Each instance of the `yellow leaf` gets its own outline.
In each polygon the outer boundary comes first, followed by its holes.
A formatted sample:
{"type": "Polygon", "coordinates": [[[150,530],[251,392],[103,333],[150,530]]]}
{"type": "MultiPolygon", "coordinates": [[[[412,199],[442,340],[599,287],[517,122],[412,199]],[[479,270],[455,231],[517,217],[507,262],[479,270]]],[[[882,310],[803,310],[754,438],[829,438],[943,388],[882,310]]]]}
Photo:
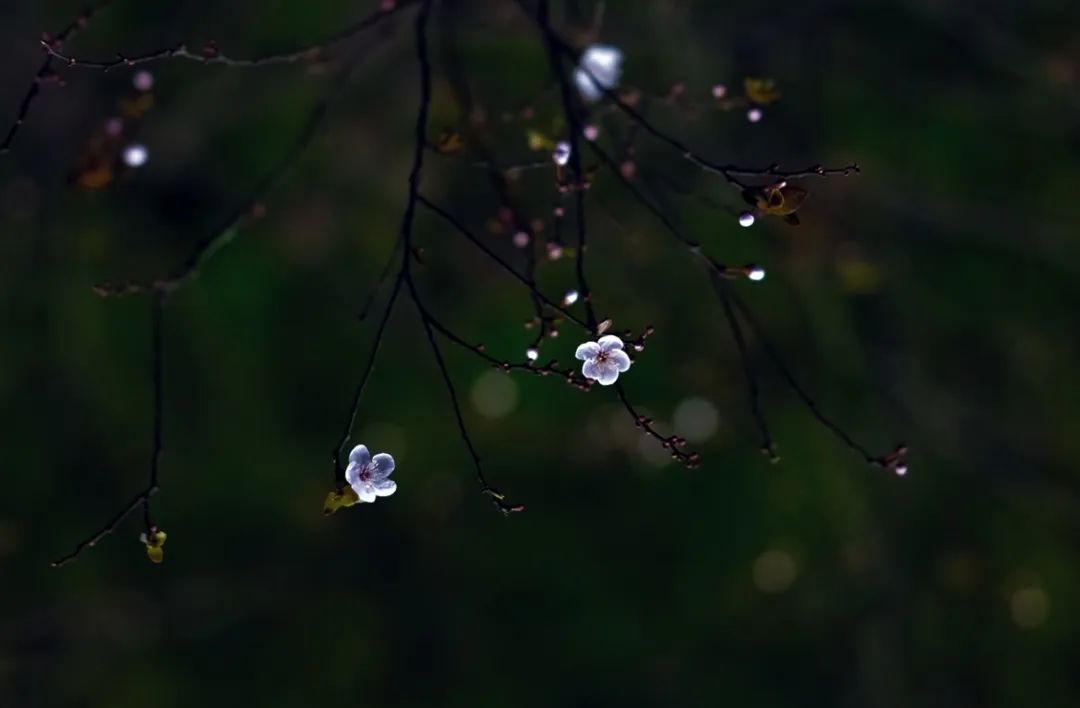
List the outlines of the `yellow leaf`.
{"type": "Polygon", "coordinates": [[[747,77],[744,81],[744,87],[745,93],[750,102],[760,105],[766,105],[779,99],[781,95],[773,79],[747,77]]]}
{"type": "Polygon", "coordinates": [[[124,115],[135,118],[139,118],[152,108],[154,102],[152,93],[141,93],[136,99],[125,100],[121,101],[121,111],[124,115]]]}
{"type": "Polygon", "coordinates": [[[878,268],[873,264],[860,259],[845,259],[838,264],[838,271],[843,289],[846,291],[858,294],[870,294],[876,292],[880,289],[881,274],[878,268]]]}
{"type": "Polygon", "coordinates": [[[536,130],[529,130],[527,133],[527,139],[529,148],[534,151],[549,151],[555,149],[555,143],[551,138],[536,130]]]}
{"type": "Polygon", "coordinates": [[[148,558],[154,563],[162,563],[164,554],[163,547],[167,537],[167,533],[157,530],[152,532],[149,537],[145,534],[140,535],[140,539],[145,545],[148,558]]]}
{"type": "Polygon", "coordinates": [[[351,487],[347,487],[339,491],[331,491],[327,496],[324,502],[323,513],[327,515],[335,513],[338,509],[348,507],[354,505],[359,502],[359,497],[351,487]]]}
{"type": "Polygon", "coordinates": [[[439,136],[436,143],[436,147],[437,151],[443,154],[453,154],[459,152],[463,146],[463,142],[459,133],[449,130],[444,130],[439,136]]]}
{"type": "Polygon", "coordinates": [[[112,180],[113,176],[113,172],[110,166],[106,164],[102,164],[80,172],[76,178],[78,185],[88,189],[99,189],[108,185],[112,180]]]}
{"type": "Polygon", "coordinates": [[[163,562],[163,548],[159,546],[146,545],[147,557],[155,564],[159,564],[163,562]]]}

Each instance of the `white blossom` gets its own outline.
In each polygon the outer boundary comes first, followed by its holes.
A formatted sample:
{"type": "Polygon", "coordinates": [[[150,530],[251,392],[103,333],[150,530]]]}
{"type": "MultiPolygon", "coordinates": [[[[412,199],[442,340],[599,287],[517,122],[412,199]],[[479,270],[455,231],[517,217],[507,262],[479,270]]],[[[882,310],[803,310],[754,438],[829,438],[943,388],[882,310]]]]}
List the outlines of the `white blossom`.
{"type": "Polygon", "coordinates": [[[565,166],[570,160],[572,150],[569,142],[561,141],[556,145],[551,157],[555,163],[560,166],[565,166]]]}
{"type": "Polygon", "coordinates": [[[574,74],[574,79],[578,89],[586,101],[592,102],[597,100],[603,95],[604,91],[615,88],[618,84],[621,77],[623,54],[618,48],[606,45],[591,45],[583,53],[574,74]]]}
{"type": "Polygon", "coordinates": [[[345,474],[346,480],[358,497],[361,502],[374,502],[377,497],[383,497],[391,495],[396,491],[396,483],[388,478],[395,468],[395,461],[391,455],[384,453],[380,453],[372,457],[365,445],[358,445],[351,452],[349,456],[349,463],[345,474]]]}
{"type": "Polygon", "coordinates": [[[575,353],[576,358],[583,361],[582,372],[586,378],[598,381],[602,385],[610,385],[616,382],[620,374],[628,370],[632,363],[629,357],[623,350],[624,344],[620,338],[614,335],[605,335],[595,342],[590,341],[582,343],[577,349],[575,353]]]}
{"type": "Polygon", "coordinates": [[[743,228],[752,226],[755,222],[755,217],[753,213],[747,211],[740,214],[738,219],[740,226],[745,227],[743,228]]]}

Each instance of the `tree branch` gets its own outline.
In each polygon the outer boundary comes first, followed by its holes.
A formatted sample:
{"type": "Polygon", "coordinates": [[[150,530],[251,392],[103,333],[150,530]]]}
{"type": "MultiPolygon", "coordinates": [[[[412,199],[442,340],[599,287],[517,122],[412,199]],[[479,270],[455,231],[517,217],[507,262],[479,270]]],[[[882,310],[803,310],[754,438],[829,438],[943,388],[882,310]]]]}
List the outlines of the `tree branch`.
{"type": "MultiPolygon", "coordinates": [[[[7,131],[3,140],[0,144],[0,155],[7,153],[30,112],[31,107],[40,93],[42,85],[54,75],[52,70],[54,57],[50,53],[45,58],[26,91],[21,101],[14,121],[7,131]]],[[[42,42],[58,47],[64,42],[74,36],[90,22],[92,18],[111,4],[112,0],[99,0],[99,2],[89,6],[57,33],[51,37],[47,35],[42,42]]]]}
{"type": "Polygon", "coordinates": [[[220,53],[213,43],[194,53],[183,43],[137,55],[128,56],[118,53],[115,59],[107,60],[89,60],[63,54],[56,43],[44,39],[40,44],[51,60],[55,58],[70,68],[106,71],[122,67],[128,68],[169,59],[182,59],[208,65],[222,65],[232,67],[258,67],[277,64],[286,64],[318,58],[324,52],[361,34],[417,0],[400,0],[392,5],[382,7],[353,24],[334,33],[324,40],[285,52],[270,54],[253,58],[233,58],[220,53]]]}

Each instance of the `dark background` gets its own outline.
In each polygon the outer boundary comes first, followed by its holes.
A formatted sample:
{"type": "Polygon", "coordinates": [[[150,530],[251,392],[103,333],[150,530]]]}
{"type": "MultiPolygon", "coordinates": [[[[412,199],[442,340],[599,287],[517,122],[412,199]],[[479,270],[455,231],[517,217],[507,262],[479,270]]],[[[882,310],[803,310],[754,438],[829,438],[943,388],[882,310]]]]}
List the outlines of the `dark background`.
{"type": "MultiPolygon", "coordinates": [[[[413,306],[401,302],[359,416],[357,441],[398,458],[396,496],[323,518],[333,448],[375,327],[354,317],[392,247],[404,203],[417,84],[409,10],[316,62],[240,70],[174,60],[154,65],[153,107],[127,129],[151,151],[146,168],[116,171],[100,190],[71,183],[105,121],[134,96],[131,71],[60,70],[67,86],[48,85],[0,166],[0,376],[3,484],[0,494],[0,705],[5,706],[636,706],[1075,706],[1080,700],[1078,289],[1080,4],[1056,1],[733,3],[608,1],[599,37],[626,51],[625,83],[653,97],[685,81],[683,102],[647,101],[649,115],[713,158],[757,165],[862,164],[862,176],[814,181],[797,229],[770,219],[740,230],[738,193],[643,136],[636,141],[641,182],[722,261],[766,265],[765,282],[736,284],[821,405],[877,452],[908,442],[911,472],[903,479],[869,467],[814,422],[753,344],[766,410],[784,461],[773,467],[759,454],[737,354],[705,275],[688,254],[607,175],[590,192],[590,274],[598,308],[624,327],[658,329],[623,381],[636,404],[685,433],[714,409],[719,426],[700,432],[701,469],[684,471],[641,437],[609,388],[580,393],[550,379],[500,376],[462,350],[446,349],[468,422],[493,481],[529,509],[503,520],[480,495],[413,306]],[[48,563],[102,524],[145,483],[151,432],[148,299],[99,299],[91,285],[167,273],[238,204],[290,145],[344,57],[364,62],[317,138],[266,201],[267,212],[167,303],[165,449],[154,517],[169,534],[164,565],[147,563],[136,516],[76,562],[57,571],[48,563]],[[736,97],[746,75],[775,77],[783,94],[757,125],[714,105],[709,87],[722,81],[736,97]]],[[[502,120],[550,87],[537,30],[511,1],[438,2],[431,25],[436,79],[431,134],[463,124],[446,72],[448,47],[456,46],[503,163],[547,159],[527,148],[525,130],[554,131],[557,105],[539,100],[534,120],[502,120]]],[[[65,48],[96,59],[215,39],[224,52],[244,57],[313,43],[373,10],[374,2],[274,0],[150,3],[119,0],[65,48]]],[[[416,236],[428,254],[417,281],[441,319],[502,358],[523,359],[527,294],[428,214],[419,215],[416,236]]],[[[36,38],[72,19],[75,3],[21,1],[0,9],[0,127],[5,130],[42,58],[36,38]]],[[[424,189],[483,233],[498,203],[468,155],[430,158],[424,189]]],[[[550,214],[552,171],[529,171],[515,193],[533,216],[550,214]]],[[[591,2],[554,3],[559,29],[577,43],[592,22],[591,2]]],[[[574,283],[571,260],[543,265],[541,285],[556,296],[574,283]]],[[[580,336],[568,327],[542,351],[569,364],[580,336]]],[[[620,135],[626,123],[611,113],[603,135],[620,135]]],[[[505,234],[490,241],[520,263],[505,234]]]]}

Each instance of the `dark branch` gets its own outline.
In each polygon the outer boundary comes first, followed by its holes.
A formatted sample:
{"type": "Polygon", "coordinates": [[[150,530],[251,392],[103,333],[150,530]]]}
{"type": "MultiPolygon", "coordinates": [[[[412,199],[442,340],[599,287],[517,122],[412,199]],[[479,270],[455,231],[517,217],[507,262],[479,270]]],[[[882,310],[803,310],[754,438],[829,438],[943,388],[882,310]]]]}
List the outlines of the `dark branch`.
{"type": "Polygon", "coordinates": [[[142,506],[147,534],[152,534],[155,528],[150,516],[150,499],[159,489],[158,481],[160,461],[163,449],[164,385],[163,319],[166,295],[158,292],[152,301],[151,344],[151,381],[153,393],[153,446],[150,457],[148,480],[146,487],[136,494],[134,498],[100,529],[85,539],[79,542],[70,553],[57,559],[52,563],[52,567],[59,567],[74,560],[85,550],[93,547],[104,537],[112,533],[116,527],[138,508],[142,506]]]}
{"type": "Polygon", "coordinates": [[[318,42],[285,52],[265,55],[253,58],[233,58],[220,53],[213,43],[196,52],[191,51],[183,43],[138,55],[128,56],[121,54],[110,60],[95,60],[81,59],[63,54],[56,43],[44,40],[40,43],[49,56],[63,62],[67,67],[106,71],[123,67],[131,67],[169,59],[182,59],[204,64],[214,64],[232,67],[257,67],[270,65],[295,63],[302,60],[313,60],[318,58],[326,51],[355,37],[378,24],[407,5],[413,4],[417,0],[401,0],[393,5],[379,9],[353,24],[318,42]]]}
{"type": "Polygon", "coordinates": [[[592,331],[592,328],[565,308],[548,297],[536,287],[534,283],[519,273],[505,260],[484,243],[461,222],[444,209],[437,205],[421,194],[418,198],[418,202],[442,218],[486,255],[506,272],[523,284],[529,291],[551,308],[558,312],[567,319],[577,324],[587,331],[592,331]]]}
{"type": "MultiPolygon", "coordinates": [[[[51,54],[46,56],[27,89],[21,101],[14,121],[0,144],[0,155],[8,152],[17,134],[24,123],[36,98],[40,95],[42,85],[55,76],[52,69],[54,58],[51,54]]],[[[101,0],[95,4],[89,6],[61,30],[51,37],[48,36],[42,41],[57,47],[72,37],[89,23],[92,18],[111,4],[112,0],[101,0]]]]}
{"type": "Polygon", "coordinates": [[[351,437],[361,398],[368,381],[375,368],[378,353],[385,334],[385,330],[391,315],[404,278],[399,275],[396,279],[390,296],[379,322],[367,363],[355,390],[353,397],[349,415],[341,439],[335,447],[333,452],[334,474],[335,483],[341,486],[344,482],[345,469],[341,461],[344,450],[351,437]]]}
{"type": "Polygon", "coordinates": [[[876,456],[870,453],[867,448],[856,441],[845,431],[822,412],[814,399],[800,384],[768,336],[765,330],[745,303],[736,293],[728,291],[731,301],[742,314],[778,370],[791,389],[810,411],[813,417],[822,425],[830,431],[847,446],[861,455],[868,464],[896,471],[903,455],[899,454],[904,446],[898,446],[894,452],[884,456],[876,456]]]}
{"type": "MultiPolygon", "coordinates": [[[[722,176],[735,187],[742,189],[753,186],[738,178],[745,177],[768,179],[774,181],[815,177],[847,176],[861,172],[858,164],[851,164],[843,167],[829,168],[819,165],[813,165],[803,169],[790,171],[781,170],[777,164],[762,168],[753,168],[732,164],[723,164],[707,158],[690,148],[683,142],[659,128],[645,117],[642,113],[621,98],[618,93],[603,86],[583,63],[578,66],[592,79],[596,88],[633,121],[655,138],[675,149],[686,159],[704,169],[722,176]]],[[[549,43],[574,62],[579,62],[579,54],[551,30],[549,43]]]]}
{"type": "Polygon", "coordinates": [[[297,137],[289,148],[249,194],[245,200],[224,218],[221,225],[199,242],[187,258],[171,275],[148,282],[132,282],[117,284],[101,284],[94,287],[95,292],[102,296],[115,296],[154,292],[171,293],[197,277],[203,267],[250,223],[260,216],[265,198],[278,187],[323,128],[331,108],[341,97],[360,65],[360,61],[352,61],[340,72],[332,90],[313,107],[297,137]]]}
{"type": "Polygon", "coordinates": [[[779,462],[775,444],[770,435],[765,417],[761,409],[757,376],[750,359],[741,325],[732,307],[727,282],[713,274],[710,279],[721,303],[723,311],[737,348],[746,380],[750,409],[761,436],[761,451],[773,462],[779,462]]]}
{"type": "Polygon", "coordinates": [[[576,94],[565,72],[560,55],[560,41],[551,26],[549,0],[539,0],[536,16],[536,20],[544,39],[552,76],[558,87],[568,133],[567,140],[571,149],[568,164],[574,181],[567,187],[575,194],[575,211],[578,239],[575,264],[580,296],[584,306],[590,330],[599,336],[599,322],[595,314],[592,299],[592,293],[587,281],[585,265],[587,247],[587,231],[584,194],[586,186],[581,164],[580,145],[582,126],[578,111],[576,94]]]}
{"type": "Polygon", "coordinates": [[[635,409],[625,391],[622,383],[616,382],[614,386],[618,396],[624,407],[634,420],[636,426],[640,428],[644,433],[657,440],[665,450],[669,450],[673,459],[688,468],[697,467],[700,462],[700,455],[695,452],[689,452],[683,449],[686,440],[676,435],[668,436],[663,435],[654,427],[652,419],[641,414],[635,409]]]}

